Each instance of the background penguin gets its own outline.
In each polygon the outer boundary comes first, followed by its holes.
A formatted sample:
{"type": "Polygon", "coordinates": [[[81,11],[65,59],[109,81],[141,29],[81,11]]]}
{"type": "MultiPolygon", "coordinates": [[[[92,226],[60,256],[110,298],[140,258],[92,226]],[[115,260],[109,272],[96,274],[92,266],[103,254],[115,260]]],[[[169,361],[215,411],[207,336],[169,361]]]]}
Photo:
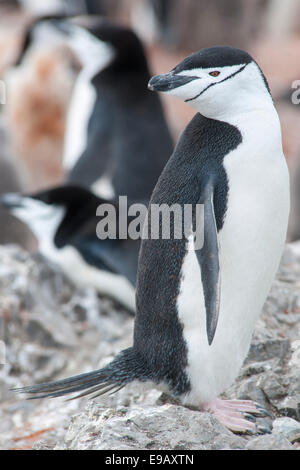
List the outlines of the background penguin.
{"type": "Polygon", "coordinates": [[[42,2],[38,0],[19,0],[20,5],[24,11],[36,15],[56,14],[73,15],[77,14],[86,13],[88,9],[87,0],[79,0],[75,1],[67,0],[43,0],[42,2]]]}
{"type": "MultiPolygon", "coordinates": [[[[144,52],[141,43],[133,32],[125,28],[113,25],[98,18],[86,19],[92,33],[65,20],[56,19],[41,20],[36,26],[61,35],[61,31],[70,35],[70,43],[82,64],[82,70],[76,82],[67,122],[65,154],[68,163],[75,155],[78,160],[68,178],[69,183],[89,187],[102,196],[111,199],[119,195],[127,195],[130,204],[139,203],[148,204],[151,193],[164,166],[172,151],[172,142],[159,98],[145,89],[150,77],[144,52]],[[103,71],[99,72],[106,64],[110,64],[103,71]],[[103,37],[107,42],[100,40],[98,36],[103,37]],[[88,60],[85,51],[89,49],[88,60]]],[[[118,289],[117,284],[112,283],[111,269],[116,275],[125,277],[124,282],[130,287],[126,307],[134,311],[134,299],[133,290],[135,286],[140,240],[99,240],[95,234],[96,222],[88,235],[80,233],[76,239],[77,261],[83,258],[84,263],[81,269],[87,271],[92,265],[93,275],[86,275],[86,282],[92,279],[92,283],[102,293],[106,293],[106,284],[110,287],[110,294],[123,304],[123,289],[118,289]],[[96,267],[99,271],[97,277],[96,267]]],[[[50,258],[61,264],[64,271],[69,273],[74,281],[73,261],[69,258],[63,257],[61,251],[50,258]]],[[[32,228],[38,224],[39,211],[31,216],[31,206],[27,205],[22,211],[22,219],[32,228]]],[[[49,231],[42,228],[48,226],[48,221],[41,217],[38,238],[41,247],[49,244],[49,231]]],[[[67,188],[61,203],[66,204],[71,193],[67,188]]],[[[24,55],[33,36],[24,42],[24,55]]],[[[86,198],[79,202],[83,212],[86,198]]],[[[83,275],[76,280],[83,281],[83,275]]],[[[53,255],[53,251],[48,251],[48,255],[53,255]]],[[[74,256],[74,242],[72,250],[74,256]]]]}
{"type": "MultiPolygon", "coordinates": [[[[29,251],[33,250],[36,246],[35,240],[27,226],[22,222],[14,217],[4,208],[0,206],[0,224],[1,228],[0,235],[0,244],[7,244],[16,243],[29,251]]],[[[9,192],[20,191],[23,189],[20,177],[15,164],[9,153],[6,134],[4,126],[0,122],[0,198],[2,193],[9,192]]]]}
{"type": "Polygon", "coordinates": [[[167,74],[155,77],[149,83],[151,89],[167,92],[180,98],[195,107],[198,112],[184,131],[154,190],[150,203],[149,222],[154,204],[181,204],[204,204],[204,241],[202,249],[194,251],[193,226],[181,241],[172,234],[171,239],[143,240],[139,260],[136,302],[137,310],[135,323],[133,347],[123,350],[110,364],[99,370],[55,382],[18,389],[35,397],[55,397],[78,391],[83,395],[93,392],[97,395],[120,388],[133,380],[152,381],[165,387],[185,404],[211,412],[226,426],[236,432],[261,432],[266,431],[244,417],[244,413],[263,414],[261,407],[250,401],[224,401],[217,398],[235,379],[248,351],[255,322],[261,310],[278,267],[286,235],[289,210],[289,176],[282,148],[280,124],[265,78],[257,64],[246,52],[230,47],[220,46],[202,50],[188,57],[167,74]]]}
{"type": "Polygon", "coordinates": [[[101,4],[104,2],[100,0],[44,0],[41,2],[38,0],[19,0],[18,2],[24,10],[34,14],[51,14],[58,13],[66,15],[91,14],[101,14],[105,13],[105,9],[101,4]]]}
{"type": "Polygon", "coordinates": [[[104,200],[98,197],[88,190],[79,186],[65,185],[31,195],[26,196],[16,193],[8,193],[0,196],[0,204],[15,217],[26,224],[37,238],[39,251],[52,262],[59,264],[63,271],[75,284],[95,287],[99,293],[115,299],[122,305],[132,312],[135,312],[135,287],[139,245],[139,240],[119,239],[117,230],[115,239],[98,239],[96,233],[97,225],[101,219],[96,213],[99,205],[110,203],[115,210],[118,229],[119,207],[118,202],[104,200]]]}
{"type": "Polygon", "coordinates": [[[69,35],[68,43],[82,64],[82,70],[76,81],[68,114],[64,156],[64,166],[68,172],[67,181],[90,187],[97,194],[107,198],[125,194],[132,199],[149,199],[156,182],[173,150],[172,140],[159,98],[148,91],[144,85],[150,80],[150,74],[142,44],[133,31],[124,27],[115,25],[98,17],[92,18],[87,17],[83,27],[64,21],[56,23],[69,35]]]}
{"type": "MultiPolygon", "coordinates": [[[[69,19],[57,15],[41,18],[35,21],[28,30],[16,65],[23,63],[35,44],[43,42],[68,45],[81,65],[81,71],[76,80],[67,114],[63,162],[67,173],[67,181],[89,187],[102,196],[126,195],[130,198],[144,200],[149,199],[159,176],[173,150],[173,143],[159,97],[149,92],[144,86],[151,78],[143,46],[134,32],[127,28],[113,24],[97,16],[91,16],[69,19]]],[[[65,95],[69,94],[63,89],[65,95]]],[[[26,107],[26,113],[30,113],[26,107]]]]}
{"type": "Polygon", "coordinates": [[[26,191],[38,190],[63,181],[62,160],[63,142],[65,130],[66,113],[69,105],[74,81],[77,73],[75,61],[75,57],[65,43],[64,38],[57,30],[50,21],[43,18],[34,20],[25,32],[23,44],[16,59],[16,64],[7,71],[4,77],[7,88],[7,102],[3,110],[4,118],[11,147],[24,176],[26,191]]]}

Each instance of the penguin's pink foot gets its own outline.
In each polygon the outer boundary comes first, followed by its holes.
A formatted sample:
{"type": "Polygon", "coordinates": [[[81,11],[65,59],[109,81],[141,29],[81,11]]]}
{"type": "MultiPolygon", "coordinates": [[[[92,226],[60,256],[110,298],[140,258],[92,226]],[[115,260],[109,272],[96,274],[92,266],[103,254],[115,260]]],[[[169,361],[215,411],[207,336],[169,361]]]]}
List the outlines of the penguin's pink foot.
{"type": "Polygon", "coordinates": [[[249,400],[227,400],[215,399],[214,401],[204,404],[201,409],[212,414],[227,428],[236,433],[242,433],[259,434],[270,433],[271,429],[266,426],[256,424],[256,417],[273,416],[259,404],[249,400]]]}

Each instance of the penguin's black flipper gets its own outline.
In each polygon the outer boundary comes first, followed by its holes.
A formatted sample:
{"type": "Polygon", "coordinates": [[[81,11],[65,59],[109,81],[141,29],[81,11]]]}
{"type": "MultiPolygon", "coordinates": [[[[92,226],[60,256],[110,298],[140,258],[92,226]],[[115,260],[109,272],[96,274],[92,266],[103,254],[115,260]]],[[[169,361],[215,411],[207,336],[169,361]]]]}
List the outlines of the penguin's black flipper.
{"type": "Polygon", "coordinates": [[[220,301],[220,276],[219,253],[219,246],[218,242],[216,221],[213,202],[214,194],[214,189],[212,181],[208,181],[204,186],[198,204],[204,204],[204,242],[202,248],[195,251],[200,266],[206,310],[206,327],[209,346],[211,345],[214,337],[218,321],[220,301]]]}

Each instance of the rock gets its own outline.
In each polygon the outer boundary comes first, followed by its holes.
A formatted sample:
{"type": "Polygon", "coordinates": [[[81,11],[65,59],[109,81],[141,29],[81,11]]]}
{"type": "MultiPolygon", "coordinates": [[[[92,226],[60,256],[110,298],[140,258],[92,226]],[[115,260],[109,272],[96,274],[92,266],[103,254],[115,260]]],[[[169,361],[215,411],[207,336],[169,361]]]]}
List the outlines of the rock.
{"type": "Polygon", "coordinates": [[[292,443],[297,442],[295,441],[300,441],[300,423],[293,419],[288,417],[284,417],[280,418],[277,418],[273,423],[273,433],[282,435],[292,443]]]}
{"type": "Polygon", "coordinates": [[[271,340],[259,341],[253,341],[251,345],[250,350],[247,357],[247,362],[256,361],[266,361],[275,358],[281,358],[285,357],[290,347],[290,343],[288,339],[269,339],[271,340]]]}
{"type": "Polygon", "coordinates": [[[276,435],[270,434],[272,435],[266,435],[257,437],[252,439],[248,442],[246,446],[246,450],[293,450],[293,446],[284,436],[280,435],[276,435]]]}
{"type": "Polygon", "coordinates": [[[238,381],[226,392],[225,397],[228,399],[232,397],[243,400],[252,400],[257,403],[267,408],[269,404],[263,391],[257,386],[257,382],[258,378],[254,376],[246,380],[238,381]]]}
{"type": "Polygon", "coordinates": [[[299,281],[300,277],[300,241],[295,242],[286,245],[282,258],[278,274],[278,278],[290,282],[299,281]]]}
{"type": "Polygon", "coordinates": [[[58,438],[56,432],[51,432],[49,436],[48,435],[46,439],[37,440],[36,443],[35,441],[32,447],[32,450],[53,450],[57,443],[58,438]]]}
{"type": "Polygon", "coordinates": [[[300,393],[299,395],[289,396],[286,397],[275,405],[277,409],[281,416],[286,416],[292,418],[293,418],[299,421],[300,419],[300,393]]]}
{"type": "Polygon", "coordinates": [[[299,372],[299,376],[300,374],[300,340],[296,340],[298,341],[293,341],[291,345],[292,354],[289,362],[289,366],[292,368],[296,368],[299,372]]]}
{"type": "Polygon", "coordinates": [[[52,347],[63,346],[74,347],[76,344],[76,337],[72,329],[69,328],[69,322],[65,320],[63,316],[59,315],[56,316],[55,322],[53,322],[53,315],[45,313],[43,315],[32,313],[28,314],[28,318],[26,324],[26,332],[31,339],[46,347],[52,347]]]}
{"type": "Polygon", "coordinates": [[[225,428],[213,417],[209,414],[190,410],[183,407],[172,405],[154,406],[134,406],[127,408],[105,409],[96,404],[90,404],[82,413],[72,419],[65,437],[64,449],[97,450],[136,450],[140,449],[155,450],[166,450],[170,449],[181,450],[232,449],[244,449],[246,440],[233,434],[225,428]]]}
{"type": "Polygon", "coordinates": [[[273,369],[279,365],[279,361],[276,359],[272,359],[274,360],[259,362],[252,362],[248,363],[248,360],[242,370],[241,375],[245,377],[249,377],[263,373],[273,369]]]}
{"type": "Polygon", "coordinates": [[[69,449],[175,449],[295,449],[299,444],[297,434],[300,406],[300,373],[299,369],[300,313],[297,309],[300,304],[300,279],[294,274],[300,273],[300,253],[290,244],[260,318],[256,324],[250,351],[238,377],[223,397],[230,399],[251,399],[261,404],[273,414],[273,418],[257,418],[257,424],[274,426],[271,436],[237,436],[226,429],[211,415],[182,407],[178,401],[147,384],[148,388],[134,382],[113,395],[105,395],[93,403],[84,398],[68,402],[64,399],[28,401],[12,392],[12,388],[74,375],[98,368],[108,363],[119,351],[132,344],[133,318],[109,299],[100,298],[93,288],[79,288],[71,284],[57,267],[38,255],[32,255],[15,246],[0,247],[0,340],[5,342],[6,362],[0,369],[0,435],[0,448],[69,449]],[[285,417],[292,418],[292,422],[280,421],[285,417]]]}
{"type": "Polygon", "coordinates": [[[31,371],[34,378],[34,381],[38,383],[51,380],[54,376],[65,368],[66,364],[66,359],[61,353],[56,351],[54,355],[52,350],[45,350],[44,348],[40,348],[35,345],[29,344],[25,344],[20,353],[18,359],[19,363],[19,367],[25,372],[31,371]]]}
{"type": "Polygon", "coordinates": [[[270,400],[280,398],[286,395],[287,391],[286,387],[282,383],[280,375],[272,371],[268,371],[268,372],[261,374],[257,382],[257,387],[261,389],[268,398],[270,400]]]}

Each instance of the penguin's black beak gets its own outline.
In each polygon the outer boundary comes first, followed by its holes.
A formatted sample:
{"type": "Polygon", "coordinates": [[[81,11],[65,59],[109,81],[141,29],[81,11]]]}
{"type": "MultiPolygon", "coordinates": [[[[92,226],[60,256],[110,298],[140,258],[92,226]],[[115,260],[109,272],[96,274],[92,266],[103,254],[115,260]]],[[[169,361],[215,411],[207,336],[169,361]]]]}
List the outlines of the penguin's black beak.
{"type": "Polygon", "coordinates": [[[187,84],[196,79],[199,79],[199,77],[188,76],[178,75],[172,71],[165,74],[155,76],[151,78],[148,84],[148,89],[154,91],[167,92],[187,84]]]}
{"type": "Polygon", "coordinates": [[[2,206],[8,209],[11,209],[24,206],[23,205],[23,198],[20,194],[14,193],[5,193],[1,195],[0,196],[0,206],[2,206]]]}
{"type": "Polygon", "coordinates": [[[56,28],[58,32],[65,36],[70,36],[72,33],[72,26],[64,19],[51,19],[50,22],[52,26],[56,28]]]}

